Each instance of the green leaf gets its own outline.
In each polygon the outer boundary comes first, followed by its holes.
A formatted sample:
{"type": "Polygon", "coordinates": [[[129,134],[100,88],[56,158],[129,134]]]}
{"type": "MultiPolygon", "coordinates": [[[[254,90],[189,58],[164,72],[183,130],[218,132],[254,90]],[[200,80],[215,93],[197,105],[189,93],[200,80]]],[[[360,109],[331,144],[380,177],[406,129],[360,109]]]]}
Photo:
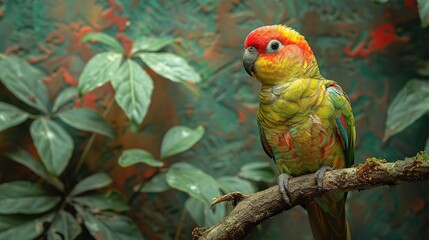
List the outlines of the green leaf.
{"type": "Polygon", "coordinates": [[[12,105],[2,102],[0,102],[0,132],[8,128],[18,125],[23,122],[28,118],[28,114],[23,111],[20,109],[12,105]]]}
{"type": "Polygon", "coordinates": [[[58,117],[67,124],[75,128],[80,130],[93,132],[101,134],[110,138],[115,138],[115,131],[98,112],[92,109],[88,108],[74,108],[69,110],[58,113],[58,117]]]}
{"type": "Polygon", "coordinates": [[[50,222],[54,219],[54,214],[49,214],[47,215],[41,216],[9,215],[0,215],[0,240],[34,240],[43,233],[44,229],[44,222],[50,222]]]}
{"type": "Polygon", "coordinates": [[[114,38],[104,33],[100,33],[89,33],[82,37],[81,40],[82,42],[86,42],[95,41],[99,42],[107,46],[109,49],[110,50],[121,54],[124,53],[124,50],[121,44],[114,38]]]}
{"type": "Polygon", "coordinates": [[[15,96],[28,105],[46,113],[48,112],[48,92],[46,87],[42,80],[44,74],[39,70],[35,68],[23,59],[13,56],[0,55],[0,80],[15,96]]]}
{"type": "Polygon", "coordinates": [[[239,178],[240,177],[230,176],[226,176],[218,178],[217,179],[218,183],[220,187],[223,191],[225,193],[235,192],[236,191],[247,194],[253,193],[257,190],[253,184],[247,180],[239,178]]]}
{"type": "Polygon", "coordinates": [[[270,163],[266,162],[252,162],[242,166],[238,175],[243,178],[255,181],[260,181],[268,183],[271,183],[275,181],[276,177],[273,171],[272,170],[270,163]]]}
{"type": "Polygon", "coordinates": [[[73,141],[70,135],[59,125],[53,121],[49,119],[43,118],[38,118],[31,124],[30,129],[31,136],[38,152],[48,172],[56,176],[60,175],[66,167],[71,157],[73,151],[74,145],[73,141]]]}
{"type": "Polygon", "coordinates": [[[183,126],[175,126],[169,129],[163,138],[161,145],[161,157],[162,159],[185,151],[189,149],[201,139],[204,134],[204,129],[201,125],[194,129],[183,126]]]}
{"type": "Polygon", "coordinates": [[[191,196],[200,200],[206,203],[210,204],[214,197],[218,197],[220,193],[218,185],[215,179],[206,173],[199,169],[191,165],[187,164],[186,165],[182,164],[174,164],[167,173],[166,178],[168,184],[171,187],[187,193],[191,196]]]}
{"type": "Polygon", "coordinates": [[[156,37],[146,37],[142,36],[144,37],[137,38],[134,42],[131,52],[133,54],[138,53],[136,52],[144,51],[155,52],[160,50],[165,47],[174,42],[175,39],[168,37],[164,37],[160,38],[156,37]]]}
{"type": "Polygon", "coordinates": [[[78,92],[76,88],[74,88],[68,87],[70,88],[66,88],[60,92],[56,98],[54,103],[53,106],[52,111],[55,112],[66,106],[70,106],[73,105],[74,101],[73,101],[77,96],[78,92]]]}
{"type": "Polygon", "coordinates": [[[139,163],[144,163],[150,166],[155,167],[159,167],[163,166],[163,162],[156,160],[152,154],[151,153],[141,149],[130,149],[124,151],[119,158],[118,162],[120,166],[125,167],[126,167],[139,163]]]}
{"type": "Polygon", "coordinates": [[[95,212],[100,211],[111,210],[116,211],[120,211],[120,212],[129,210],[129,207],[127,203],[118,192],[114,191],[110,191],[103,195],[101,194],[75,197],[74,196],[73,201],[90,208],[95,212]]]}
{"type": "Polygon", "coordinates": [[[144,63],[150,68],[158,74],[172,81],[177,82],[187,82],[196,83],[201,81],[200,75],[189,65],[185,59],[174,54],[170,53],[141,53],[138,55],[144,63]]]}
{"type": "Polygon", "coordinates": [[[41,162],[36,159],[31,155],[27,152],[21,149],[19,149],[18,151],[5,153],[5,155],[14,161],[18,163],[23,165],[28,168],[32,171],[37,175],[50,183],[54,186],[61,191],[65,190],[64,189],[64,186],[59,179],[53,176],[49,175],[49,174],[46,169],[41,162]]]}
{"type": "Polygon", "coordinates": [[[224,204],[218,204],[213,210],[208,203],[202,202],[198,199],[191,197],[186,200],[185,205],[186,210],[188,211],[191,217],[192,217],[199,227],[204,227],[202,226],[208,227],[212,226],[219,222],[225,215],[225,208],[224,204]]]}
{"type": "Polygon", "coordinates": [[[154,193],[162,192],[167,190],[170,188],[166,180],[166,173],[161,173],[157,174],[148,181],[149,182],[143,183],[144,185],[142,189],[140,185],[135,186],[133,189],[135,191],[147,192],[154,193]]]}
{"type": "Polygon", "coordinates": [[[136,63],[129,59],[121,65],[112,81],[112,84],[115,90],[115,99],[118,104],[123,110],[132,123],[136,124],[140,124],[143,120],[148,110],[149,105],[151,101],[151,97],[153,89],[153,82],[149,75],[136,63]]]}
{"type": "Polygon", "coordinates": [[[96,216],[86,210],[85,212],[82,212],[84,219],[84,223],[86,227],[89,231],[92,236],[96,239],[113,240],[140,240],[144,239],[141,235],[139,231],[131,219],[127,217],[119,215],[113,216],[108,216],[101,214],[96,216]]]}
{"type": "Polygon", "coordinates": [[[112,179],[105,173],[100,172],[102,173],[97,173],[90,176],[82,180],[77,184],[76,185],[70,193],[71,196],[75,196],[88,191],[97,189],[102,188],[108,185],[112,182],[112,179]]]}
{"type": "Polygon", "coordinates": [[[23,181],[14,181],[16,182],[11,182],[0,184],[0,214],[36,214],[45,212],[51,209],[56,206],[61,199],[59,196],[52,196],[47,192],[40,186],[31,182],[23,181]]]}
{"type": "Polygon", "coordinates": [[[411,80],[401,89],[392,102],[389,106],[387,111],[387,115],[386,128],[384,136],[383,141],[385,141],[392,136],[400,132],[413,123],[419,118],[423,115],[429,111],[429,81],[411,80]]]}
{"type": "Polygon", "coordinates": [[[423,27],[427,27],[429,24],[429,1],[425,0],[417,0],[417,1],[419,12],[421,22],[421,26],[423,27]]]}
{"type": "Polygon", "coordinates": [[[79,79],[78,88],[80,94],[84,94],[96,88],[101,86],[110,80],[116,75],[122,59],[122,55],[118,53],[112,52],[104,52],[96,55],[88,61],[83,70],[79,79]]]}
{"type": "Polygon", "coordinates": [[[65,211],[61,210],[50,227],[48,232],[47,233],[47,239],[50,240],[73,240],[79,236],[81,232],[81,228],[80,225],[74,217],[74,216],[69,213],[65,211]]]}

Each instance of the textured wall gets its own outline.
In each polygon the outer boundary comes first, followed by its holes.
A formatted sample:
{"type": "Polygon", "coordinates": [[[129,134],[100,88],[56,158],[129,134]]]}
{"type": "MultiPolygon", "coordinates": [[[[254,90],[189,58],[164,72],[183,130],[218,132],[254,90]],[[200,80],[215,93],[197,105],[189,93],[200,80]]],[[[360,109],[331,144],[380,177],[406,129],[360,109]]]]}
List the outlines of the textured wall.
{"type": "MultiPolygon", "coordinates": [[[[259,145],[255,119],[259,84],[243,71],[241,61],[244,37],[253,29],[261,25],[281,23],[292,26],[306,36],[317,58],[323,75],[339,82],[350,96],[357,124],[357,164],[367,157],[375,156],[393,160],[409,156],[422,149],[429,132],[428,117],[421,119],[410,128],[382,144],[387,105],[406,82],[416,76],[415,70],[420,61],[429,57],[429,30],[420,28],[416,3],[412,0],[396,0],[380,6],[369,1],[335,0],[305,1],[289,0],[249,1],[197,0],[181,1],[97,0],[0,0],[0,52],[20,55],[49,74],[45,80],[53,98],[63,84],[75,85],[83,66],[98,49],[79,41],[81,36],[88,31],[102,31],[122,39],[134,39],[142,35],[173,36],[180,39],[180,43],[173,45],[169,50],[186,57],[202,76],[203,81],[194,88],[196,94],[182,85],[175,84],[154,75],[155,89],[149,113],[139,133],[134,134],[124,131],[112,142],[99,138],[90,154],[90,166],[95,169],[107,169],[116,180],[116,186],[128,194],[137,180],[151,174],[151,170],[143,167],[123,169],[114,165],[120,148],[143,147],[157,155],[162,135],[171,125],[179,123],[193,127],[202,123],[207,130],[204,139],[190,151],[169,161],[189,160],[214,176],[231,175],[236,174],[241,165],[251,160],[269,161],[259,145]]],[[[429,203],[428,182],[390,188],[386,187],[350,194],[347,208],[353,239],[418,239],[429,234],[429,203]]],[[[179,219],[186,196],[173,190],[160,194],[143,194],[134,205],[132,214],[147,239],[171,239],[179,226],[183,227],[181,237],[188,240],[194,224],[186,215],[180,226],[179,219]]],[[[269,221],[253,232],[249,239],[276,239],[282,236],[288,239],[311,239],[308,222],[303,210],[296,208],[269,221]]],[[[111,94],[111,86],[105,86],[84,99],[81,104],[99,108],[104,104],[105,96],[111,94]]],[[[110,116],[110,121],[119,129],[126,120],[117,107],[110,116]]]]}

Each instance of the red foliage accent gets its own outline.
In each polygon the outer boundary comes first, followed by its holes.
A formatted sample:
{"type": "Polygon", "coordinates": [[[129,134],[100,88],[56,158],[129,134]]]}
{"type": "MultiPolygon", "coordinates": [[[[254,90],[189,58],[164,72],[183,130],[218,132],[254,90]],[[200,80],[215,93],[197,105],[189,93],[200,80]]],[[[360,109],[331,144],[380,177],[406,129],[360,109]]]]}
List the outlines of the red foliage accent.
{"type": "Polygon", "coordinates": [[[244,111],[239,110],[237,113],[239,117],[238,123],[240,124],[244,124],[246,121],[246,115],[244,111]]]}
{"type": "Polygon", "coordinates": [[[66,84],[70,86],[77,86],[78,82],[67,69],[66,67],[60,67],[60,69],[59,70],[63,77],[63,79],[66,84]]]}
{"type": "Polygon", "coordinates": [[[125,31],[129,23],[129,21],[128,17],[121,17],[114,11],[122,12],[123,10],[122,6],[114,1],[115,0],[109,0],[108,3],[110,6],[110,8],[103,12],[102,17],[110,22],[109,23],[106,27],[110,27],[112,25],[116,25],[119,31],[125,31]]]}
{"type": "Polygon", "coordinates": [[[83,42],[81,42],[81,38],[88,33],[93,32],[94,32],[94,29],[88,26],[84,26],[80,28],[79,27],[77,31],[73,33],[73,47],[77,53],[81,56],[84,61],[88,61],[92,56],[92,53],[89,45],[83,42]]]}
{"type": "Polygon", "coordinates": [[[126,34],[121,33],[119,34],[117,34],[116,38],[121,42],[124,48],[126,56],[129,56],[131,52],[131,50],[133,46],[133,40],[132,40],[125,35],[126,34]]]}
{"type": "Polygon", "coordinates": [[[89,92],[83,96],[82,100],[78,99],[75,103],[75,106],[86,107],[90,108],[97,109],[99,108],[99,104],[97,104],[97,101],[101,98],[94,92],[89,92]]]}
{"type": "Polygon", "coordinates": [[[78,33],[74,33],[73,43],[74,42],[79,42],[82,37],[88,33],[93,32],[95,31],[90,27],[88,26],[84,26],[80,28],[77,32],[78,33]]]}
{"type": "Polygon", "coordinates": [[[399,37],[395,34],[395,30],[393,24],[389,23],[385,23],[374,29],[370,34],[370,38],[369,43],[366,39],[359,43],[357,47],[353,50],[351,50],[352,42],[346,46],[344,51],[347,56],[354,57],[360,56],[363,57],[367,57],[373,53],[380,51],[384,49],[388,46],[394,43],[399,42],[405,43],[409,41],[409,37],[399,37]]]}

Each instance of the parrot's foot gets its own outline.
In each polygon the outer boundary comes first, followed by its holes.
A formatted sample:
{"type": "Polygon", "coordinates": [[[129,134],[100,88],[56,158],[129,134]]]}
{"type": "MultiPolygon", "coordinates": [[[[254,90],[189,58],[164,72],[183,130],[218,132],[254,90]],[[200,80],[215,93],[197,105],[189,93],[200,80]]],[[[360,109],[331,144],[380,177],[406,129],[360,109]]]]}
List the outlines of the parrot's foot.
{"type": "Polygon", "coordinates": [[[289,193],[288,186],[288,182],[291,177],[292,179],[292,176],[290,174],[286,173],[281,173],[278,177],[278,182],[281,194],[285,202],[289,205],[290,205],[289,193]]]}
{"type": "Polygon", "coordinates": [[[315,180],[317,184],[317,188],[319,192],[323,190],[323,178],[326,172],[331,170],[334,168],[327,166],[322,166],[321,168],[316,171],[315,176],[315,180]]]}

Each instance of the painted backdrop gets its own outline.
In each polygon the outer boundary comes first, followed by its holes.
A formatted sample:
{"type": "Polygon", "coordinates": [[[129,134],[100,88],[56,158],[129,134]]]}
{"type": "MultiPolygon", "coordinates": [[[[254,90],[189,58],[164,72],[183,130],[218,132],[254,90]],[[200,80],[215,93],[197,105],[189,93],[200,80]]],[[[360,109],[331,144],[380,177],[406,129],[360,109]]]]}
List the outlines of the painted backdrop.
{"type": "MultiPolygon", "coordinates": [[[[168,50],[186,58],[202,77],[202,81],[194,86],[174,83],[152,73],[155,86],[149,113],[136,134],[126,131],[127,119],[118,107],[114,108],[109,116],[109,122],[119,129],[117,138],[111,141],[98,136],[89,153],[87,165],[91,169],[108,171],[114,180],[114,185],[126,196],[131,195],[133,185],[152,174],[154,169],[142,166],[125,168],[117,166],[118,150],[136,147],[144,148],[158,157],[163,134],[175,123],[191,127],[203,125],[206,131],[203,139],[189,151],[176,157],[169,158],[167,164],[177,161],[189,161],[213,176],[235,175],[244,164],[250,161],[270,162],[260,146],[257,134],[255,113],[257,107],[259,84],[244,72],[241,61],[244,39],[251,30],[261,25],[282,23],[297,29],[305,36],[316,55],[322,74],[326,77],[337,81],[350,96],[357,124],[357,145],[356,164],[361,163],[368,157],[380,157],[391,161],[413,155],[424,148],[429,131],[427,115],[401,133],[383,142],[387,108],[389,103],[408,80],[420,77],[417,70],[423,61],[429,58],[429,29],[421,27],[416,0],[397,0],[382,4],[375,1],[332,0],[314,1],[277,0],[257,1],[192,0],[188,1],[90,0],[2,0],[0,4],[0,53],[19,55],[48,74],[45,80],[53,99],[64,84],[75,86],[85,63],[99,50],[79,40],[88,32],[104,32],[123,42],[143,36],[169,36],[178,39],[168,50]]],[[[429,183],[417,183],[396,187],[385,187],[349,194],[347,208],[353,239],[421,239],[429,235],[429,183]]],[[[189,215],[182,213],[187,195],[173,190],[157,194],[141,193],[133,203],[130,215],[136,222],[146,239],[188,239],[196,223],[189,215]]],[[[252,232],[248,239],[311,239],[309,225],[304,211],[298,207],[265,222],[252,232]]],[[[101,109],[107,96],[111,96],[112,88],[108,84],[86,96],[79,104],[101,109]]],[[[26,174],[16,166],[8,164],[2,159],[1,181],[7,181],[26,174]],[[6,167],[17,169],[10,172],[6,167]]],[[[8,136],[0,141],[1,150],[7,150],[13,141],[25,144],[29,141],[8,136]]]]}

